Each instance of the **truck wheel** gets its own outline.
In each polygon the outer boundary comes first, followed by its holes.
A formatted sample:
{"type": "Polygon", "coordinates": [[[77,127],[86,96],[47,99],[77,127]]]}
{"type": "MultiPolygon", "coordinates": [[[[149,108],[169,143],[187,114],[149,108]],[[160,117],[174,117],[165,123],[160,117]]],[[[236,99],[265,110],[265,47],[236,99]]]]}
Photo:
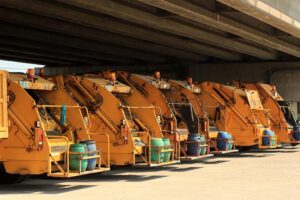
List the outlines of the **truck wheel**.
{"type": "Polygon", "coordinates": [[[11,174],[6,173],[4,165],[0,163],[0,184],[11,184],[20,183],[25,180],[28,176],[25,175],[11,174]]]}
{"type": "Polygon", "coordinates": [[[299,144],[297,143],[291,143],[291,146],[297,146],[299,144]]]}
{"type": "Polygon", "coordinates": [[[252,149],[254,147],[250,146],[236,146],[236,148],[240,151],[248,151],[252,149]]]}

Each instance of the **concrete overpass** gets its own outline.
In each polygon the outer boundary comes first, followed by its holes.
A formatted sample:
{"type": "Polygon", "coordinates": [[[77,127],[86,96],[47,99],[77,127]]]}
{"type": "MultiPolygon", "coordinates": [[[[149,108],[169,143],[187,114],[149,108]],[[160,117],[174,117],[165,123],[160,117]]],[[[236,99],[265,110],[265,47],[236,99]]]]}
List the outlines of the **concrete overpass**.
{"type": "MultiPolygon", "coordinates": [[[[76,66],[171,66],[186,66],[207,63],[220,63],[279,62],[298,62],[300,55],[300,31],[298,25],[292,28],[287,22],[272,15],[268,15],[268,19],[261,17],[268,14],[258,8],[262,1],[246,0],[239,1],[235,0],[185,0],[68,0],[0,0],[0,58],[4,59],[37,63],[55,67],[76,66]],[[260,15],[254,14],[261,11],[260,15]]],[[[278,14],[284,12],[274,8],[278,14]]]]}
{"type": "Polygon", "coordinates": [[[0,0],[0,59],[35,63],[47,65],[47,73],[59,73],[88,72],[106,69],[120,69],[132,71],[149,72],[155,70],[167,71],[166,75],[183,78],[188,74],[198,81],[211,80],[225,83],[235,79],[247,81],[260,81],[276,83],[280,91],[286,99],[295,102],[300,102],[299,70],[300,66],[300,6],[298,0],[147,0],[0,0]]]}

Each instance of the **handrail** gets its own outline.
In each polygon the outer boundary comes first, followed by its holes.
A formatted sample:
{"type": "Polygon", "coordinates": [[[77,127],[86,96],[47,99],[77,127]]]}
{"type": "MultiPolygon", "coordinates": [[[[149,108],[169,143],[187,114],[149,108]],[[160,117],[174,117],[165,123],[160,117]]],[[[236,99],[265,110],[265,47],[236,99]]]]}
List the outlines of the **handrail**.
{"type": "MultiPolygon", "coordinates": [[[[107,162],[106,164],[109,169],[110,165],[110,138],[108,134],[106,133],[88,133],[88,135],[102,135],[106,137],[107,143],[107,162]]],[[[102,153],[101,151],[100,153],[102,153]]]]}
{"type": "Polygon", "coordinates": [[[37,104],[39,105],[35,105],[35,107],[42,108],[62,108],[60,107],[64,106],[68,108],[87,108],[84,106],[76,106],[62,105],[43,105],[37,104]]]}
{"type": "MultiPolygon", "coordinates": [[[[87,117],[88,123],[88,124],[87,128],[90,129],[92,127],[89,113],[87,107],[83,106],[85,107],[81,107],[80,109],[84,109],[86,114],[85,118],[86,117],[87,117]]],[[[86,125],[85,122],[84,124],[86,125]]]]}

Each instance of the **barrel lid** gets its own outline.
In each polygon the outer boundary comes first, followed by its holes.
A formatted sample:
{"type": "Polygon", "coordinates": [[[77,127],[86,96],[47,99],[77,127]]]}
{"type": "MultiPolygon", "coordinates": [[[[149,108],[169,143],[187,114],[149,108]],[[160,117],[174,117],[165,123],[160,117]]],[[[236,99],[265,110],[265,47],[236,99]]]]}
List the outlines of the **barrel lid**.
{"type": "Polygon", "coordinates": [[[72,144],[69,146],[74,147],[86,147],[86,145],[85,144],[81,144],[75,143],[77,144],[72,144]]]}
{"type": "Polygon", "coordinates": [[[151,138],[151,140],[162,140],[164,138],[151,138]]]}
{"type": "Polygon", "coordinates": [[[230,137],[228,133],[229,132],[223,131],[219,131],[218,134],[219,135],[216,137],[220,138],[224,138],[222,137],[226,138],[229,138],[230,137]]]}
{"type": "Polygon", "coordinates": [[[200,137],[200,133],[189,133],[189,135],[199,135],[200,137]]]}
{"type": "Polygon", "coordinates": [[[274,135],[274,131],[273,131],[269,129],[265,129],[263,132],[263,134],[272,135],[274,135]]]}
{"type": "Polygon", "coordinates": [[[97,143],[93,140],[84,140],[79,142],[81,143],[79,144],[93,144],[97,143]]]}
{"type": "Polygon", "coordinates": [[[219,133],[223,133],[228,134],[228,132],[224,131],[219,131],[219,133]]]}

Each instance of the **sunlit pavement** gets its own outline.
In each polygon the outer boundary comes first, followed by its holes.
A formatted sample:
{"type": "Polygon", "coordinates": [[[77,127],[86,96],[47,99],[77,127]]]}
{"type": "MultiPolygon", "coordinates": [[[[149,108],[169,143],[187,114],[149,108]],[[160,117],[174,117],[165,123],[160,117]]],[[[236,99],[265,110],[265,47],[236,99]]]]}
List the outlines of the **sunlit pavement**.
{"type": "Polygon", "coordinates": [[[103,174],[81,177],[67,180],[57,179],[52,179],[45,177],[32,177],[21,184],[15,185],[0,185],[0,200],[25,199],[32,200],[39,199],[48,200],[46,199],[57,200],[61,199],[68,200],[84,200],[88,199],[119,200],[133,200],[138,199],[145,200],[149,199],[154,200],[195,199],[236,199],[240,200],[245,199],[270,199],[274,200],[291,199],[299,199],[300,189],[300,148],[289,148],[264,151],[255,150],[212,158],[203,162],[196,161],[183,163],[172,166],[156,168],[136,168],[128,167],[114,168],[111,172],[103,174]]]}

